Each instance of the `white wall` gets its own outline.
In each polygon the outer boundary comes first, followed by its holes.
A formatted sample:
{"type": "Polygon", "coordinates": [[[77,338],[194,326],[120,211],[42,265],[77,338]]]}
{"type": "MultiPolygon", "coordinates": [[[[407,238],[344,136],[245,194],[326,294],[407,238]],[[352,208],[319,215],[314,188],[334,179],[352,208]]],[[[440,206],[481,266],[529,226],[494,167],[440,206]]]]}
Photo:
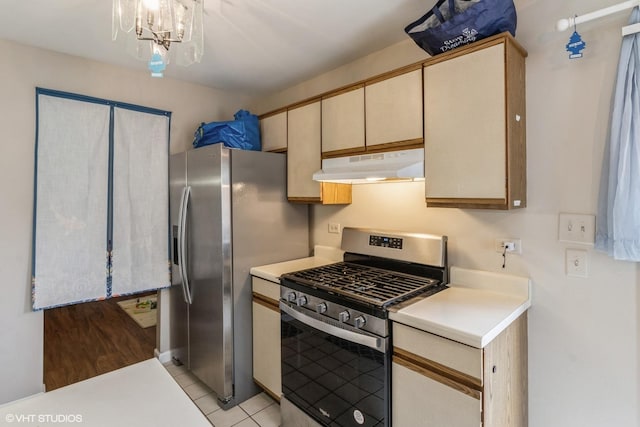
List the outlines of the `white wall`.
{"type": "MultiPolygon", "coordinates": [[[[588,247],[589,279],[566,277],[564,263],[566,244],[557,241],[558,212],[596,213],[602,157],[607,132],[610,103],[620,45],[620,28],[627,19],[628,13],[582,25],[578,29],[587,44],[583,60],[569,60],[565,47],[571,32],[555,33],[556,19],[589,12],[616,3],[606,0],[515,0],[519,21],[516,39],[530,52],[527,61],[527,136],[528,208],[512,212],[426,208],[423,183],[362,185],[353,187],[353,203],[348,207],[316,206],[312,209],[313,244],[339,245],[339,236],[327,233],[327,222],[337,222],[344,226],[361,226],[445,234],[449,236],[451,265],[530,276],[533,281],[533,303],[529,319],[529,393],[530,425],[534,427],[594,427],[598,426],[637,427],[640,423],[638,404],[640,400],[640,267],[635,263],[613,261],[605,255],[588,247]],[[522,239],[523,254],[508,256],[506,268],[502,269],[502,256],[494,251],[494,238],[517,237],[522,239]]],[[[315,95],[319,93],[420,59],[423,53],[409,40],[260,101],[254,108],[263,112],[315,95]]]]}
{"type": "MultiPolygon", "coordinates": [[[[42,391],[43,321],[42,312],[31,312],[31,258],[35,125],[35,86],[42,87],[141,105],[173,112],[171,128],[171,152],[183,151],[190,147],[194,132],[201,121],[232,120],[233,113],[247,102],[246,98],[225,92],[168,79],[152,79],[146,69],[146,64],[140,62],[140,71],[128,70],[0,40],[1,59],[0,64],[0,243],[0,332],[0,403],[42,391]]],[[[161,351],[168,350],[166,340],[161,351]]]]}

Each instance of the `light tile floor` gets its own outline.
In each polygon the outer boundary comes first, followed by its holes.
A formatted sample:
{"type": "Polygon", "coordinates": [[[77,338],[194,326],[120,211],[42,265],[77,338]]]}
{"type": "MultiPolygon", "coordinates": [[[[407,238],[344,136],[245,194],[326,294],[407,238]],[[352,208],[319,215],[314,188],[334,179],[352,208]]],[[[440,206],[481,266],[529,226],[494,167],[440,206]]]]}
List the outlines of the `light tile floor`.
{"type": "Polygon", "coordinates": [[[189,372],[182,366],[176,366],[170,362],[164,365],[166,369],[211,423],[215,427],[278,427],[280,423],[280,405],[263,392],[226,411],[221,409],[215,396],[210,389],[189,372]]]}

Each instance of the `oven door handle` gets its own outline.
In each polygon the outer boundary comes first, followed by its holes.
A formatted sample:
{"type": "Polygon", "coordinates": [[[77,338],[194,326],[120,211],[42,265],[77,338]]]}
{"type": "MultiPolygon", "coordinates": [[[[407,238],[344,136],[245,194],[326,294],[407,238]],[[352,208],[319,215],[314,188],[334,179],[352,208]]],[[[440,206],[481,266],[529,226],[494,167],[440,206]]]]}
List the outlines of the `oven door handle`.
{"type": "Polygon", "coordinates": [[[354,343],[360,344],[373,349],[377,350],[381,352],[385,352],[385,343],[383,339],[341,328],[308,316],[293,309],[281,301],[279,304],[281,311],[287,314],[306,325],[331,335],[345,340],[354,343]]]}

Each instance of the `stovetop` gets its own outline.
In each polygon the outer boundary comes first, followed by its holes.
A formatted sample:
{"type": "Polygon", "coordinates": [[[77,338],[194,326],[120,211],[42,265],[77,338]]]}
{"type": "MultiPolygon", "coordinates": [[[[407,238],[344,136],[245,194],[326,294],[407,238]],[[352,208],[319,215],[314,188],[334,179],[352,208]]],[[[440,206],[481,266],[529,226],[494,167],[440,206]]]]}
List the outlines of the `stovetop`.
{"type": "Polygon", "coordinates": [[[340,295],[379,307],[384,307],[407,299],[431,289],[438,289],[443,287],[442,281],[432,278],[424,277],[348,262],[340,262],[332,264],[291,273],[281,276],[285,279],[317,289],[322,289],[334,294],[340,295]]]}
{"type": "Polygon", "coordinates": [[[322,311],[326,307],[319,302],[313,302],[320,307],[309,306],[307,295],[331,302],[331,306],[337,304],[385,319],[389,307],[419,295],[424,296],[433,294],[446,288],[448,268],[447,263],[447,237],[427,234],[386,231],[346,227],[342,231],[341,249],[345,251],[343,261],[327,265],[281,275],[282,295],[285,303],[294,303],[299,307],[310,308],[322,311]]]}

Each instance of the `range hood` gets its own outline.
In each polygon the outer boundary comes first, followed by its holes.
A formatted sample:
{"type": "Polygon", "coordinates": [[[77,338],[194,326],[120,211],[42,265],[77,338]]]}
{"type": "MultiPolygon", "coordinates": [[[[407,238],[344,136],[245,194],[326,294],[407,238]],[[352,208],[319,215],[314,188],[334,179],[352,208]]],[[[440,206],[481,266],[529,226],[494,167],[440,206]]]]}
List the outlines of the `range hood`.
{"type": "Polygon", "coordinates": [[[313,180],[317,181],[353,184],[379,182],[377,181],[411,180],[424,179],[424,149],[412,149],[406,150],[366,154],[326,159],[322,160],[322,169],[313,174],[313,180]]]}

